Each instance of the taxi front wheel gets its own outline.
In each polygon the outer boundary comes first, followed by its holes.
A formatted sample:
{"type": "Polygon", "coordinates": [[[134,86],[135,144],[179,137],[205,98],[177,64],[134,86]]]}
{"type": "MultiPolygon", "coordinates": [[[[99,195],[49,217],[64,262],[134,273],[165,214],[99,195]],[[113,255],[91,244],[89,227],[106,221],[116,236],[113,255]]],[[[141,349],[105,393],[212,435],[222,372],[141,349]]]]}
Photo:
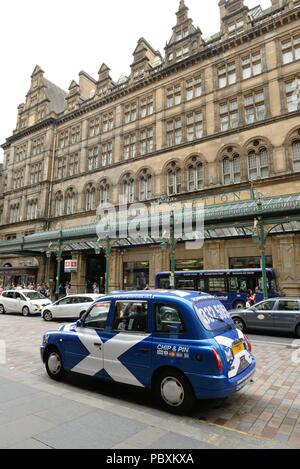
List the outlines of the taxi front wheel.
{"type": "Polygon", "coordinates": [[[58,350],[54,349],[50,349],[47,353],[45,361],[46,369],[48,374],[50,378],[56,381],[62,381],[66,374],[66,372],[63,366],[62,359],[60,354],[58,350]]]}
{"type": "Polygon", "coordinates": [[[196,399],[192,388],[188,380],[183,374],[176,370],[163,370],[156,378],[154,384],[154,393],[156,398],[162,406],[170,412],[177,414],[182,414],[187,413],[192,410],[196,402],[196,399]]]}

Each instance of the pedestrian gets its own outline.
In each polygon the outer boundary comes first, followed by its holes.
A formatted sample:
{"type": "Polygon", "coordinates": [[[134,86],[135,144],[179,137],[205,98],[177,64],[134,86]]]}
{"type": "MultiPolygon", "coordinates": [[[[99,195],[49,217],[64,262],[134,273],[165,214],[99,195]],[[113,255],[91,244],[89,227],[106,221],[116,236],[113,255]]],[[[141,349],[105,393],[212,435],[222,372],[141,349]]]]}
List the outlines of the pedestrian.
{"type": "Polygon", "coordinates": [[[98,294],[100,290],[99,289],[98,285],[95,281],[93,284],[93,292],[94,294],[98,294]]]}
{"type": "Polygon", "coordinates": [[[250,307],[254,306],[254,305],[256,302],[256,295],[250,288],[248,291],[247,302],[246,306],[250,308],[250,307]]]}
{"type": "Polygon", "coordinates": [[[61,283],[60,282],[59,289],[59,297],[61,297],[65,295],[66,293],[65,286],[61,283]]]}
{"type": "Polygon", "coordinates": [[[66,288],[66,296],[69,296],[71,293],[71,284],[68,282],[67,281],[66,288]]]}

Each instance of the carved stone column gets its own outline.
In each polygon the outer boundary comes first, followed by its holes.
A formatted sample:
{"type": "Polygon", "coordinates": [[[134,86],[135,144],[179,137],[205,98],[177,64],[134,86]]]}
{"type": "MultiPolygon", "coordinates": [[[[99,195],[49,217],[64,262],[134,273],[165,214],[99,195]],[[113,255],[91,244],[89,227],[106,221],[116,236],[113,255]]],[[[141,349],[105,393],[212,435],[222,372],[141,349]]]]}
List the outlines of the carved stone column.
{"type": "Polygon", "coordinates": [[[225,249],[225,241],[206,241],[204,245],[204,270],[213,270],[224,269],[226,268],[225,249]]]}

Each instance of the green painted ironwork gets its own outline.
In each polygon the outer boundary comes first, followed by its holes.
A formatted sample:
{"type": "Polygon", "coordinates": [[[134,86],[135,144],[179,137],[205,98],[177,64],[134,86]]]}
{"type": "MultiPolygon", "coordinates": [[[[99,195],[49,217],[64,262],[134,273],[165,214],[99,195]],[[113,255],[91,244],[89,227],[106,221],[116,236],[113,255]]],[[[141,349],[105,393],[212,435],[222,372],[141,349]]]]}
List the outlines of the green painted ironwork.
{"type": "MultiPolygon", "coordinates": [[[[261,207],[258,207],[257,201],[251,200],[229,203],[225,205],[214,206],[205,208],[205,231],[213,230],[230,229],[236,228],[235,238],[248,235],[237,230],[253,228],[253,219],[258,217],[263,216],[265,225],[288,223],[300,220],[300,193],[287,196],[266,198],[261,201],[261,207]]],[[[13,240],[8,240],[0,241],[0,254],[20,254],[23,252],[35,252],[37,256],[42,256],[48,249],[49,242],[56,243],[58,239],[69,244],[84,242],[96,242],[97,238],[95,223],[75,228],[64,229],[60,231],[50,231],[39,233],[13,240]]],[[[129,245],[142,244],[142,242],[137,243],[130,240],[129,245]]],[[[161,240],[152,240],[153,244],[157,243],[161,244],[161,240]]],[[[194,221],[197,215],[194,213],[194,221]]],[[[144,244],[149,244],[151,240],[144,244]]],[[[174,217],[177,215],[173,212],[174,217]]]]}

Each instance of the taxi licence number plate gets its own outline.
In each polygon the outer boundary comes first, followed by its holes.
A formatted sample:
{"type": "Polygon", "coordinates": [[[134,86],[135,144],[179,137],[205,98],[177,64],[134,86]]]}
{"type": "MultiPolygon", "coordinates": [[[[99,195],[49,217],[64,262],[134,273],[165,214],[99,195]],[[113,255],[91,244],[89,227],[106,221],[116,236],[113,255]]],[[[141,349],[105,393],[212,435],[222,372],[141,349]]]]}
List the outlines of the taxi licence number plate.
{"type": "Polygon", "coordinates": [[[238,355],[238,354],[244,350],[244,343],[242,342],[232,347],[232,351],[234,356],[238,355]]]}

